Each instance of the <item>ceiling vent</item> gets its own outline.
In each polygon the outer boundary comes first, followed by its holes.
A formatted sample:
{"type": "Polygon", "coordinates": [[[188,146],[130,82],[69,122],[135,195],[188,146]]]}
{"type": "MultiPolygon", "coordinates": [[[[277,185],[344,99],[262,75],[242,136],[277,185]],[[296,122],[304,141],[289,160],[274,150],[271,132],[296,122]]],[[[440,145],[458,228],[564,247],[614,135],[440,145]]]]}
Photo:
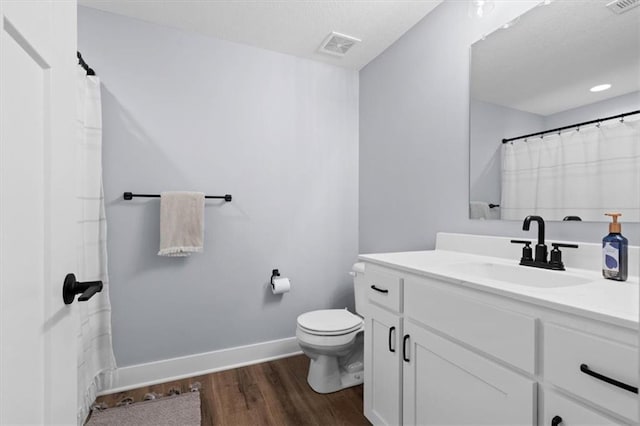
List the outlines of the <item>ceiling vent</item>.
{"type": "Polygon", "coordinates": [[[320,46],[318,50],[321,52],[341,57],[345,55],[349,49],[362,40],[336,32],[331,32],[327,37],[320,46]]]}
{"type": "Polygon", "coordinates": [[[640,5],[640,0],[614,0],[606,5],[608,9],[616,13],[617,14],[621,14],[626,12],[640,5]]]}

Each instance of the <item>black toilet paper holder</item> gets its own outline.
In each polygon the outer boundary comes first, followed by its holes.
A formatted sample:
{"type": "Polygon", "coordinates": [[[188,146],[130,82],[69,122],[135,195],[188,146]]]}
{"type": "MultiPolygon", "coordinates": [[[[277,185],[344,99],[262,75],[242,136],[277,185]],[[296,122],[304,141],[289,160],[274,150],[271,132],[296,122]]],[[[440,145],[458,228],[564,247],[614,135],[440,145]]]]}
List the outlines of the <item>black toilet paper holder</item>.
{"type": "Polygon", "coordinates": [[[270,280],[270,281],[272,288],[275,288],[274,282],[273,281],[275,277],[279,277],[280,275],[279,271],[278,269],[274,269],[272,270],[272,274],[270,280]]]}

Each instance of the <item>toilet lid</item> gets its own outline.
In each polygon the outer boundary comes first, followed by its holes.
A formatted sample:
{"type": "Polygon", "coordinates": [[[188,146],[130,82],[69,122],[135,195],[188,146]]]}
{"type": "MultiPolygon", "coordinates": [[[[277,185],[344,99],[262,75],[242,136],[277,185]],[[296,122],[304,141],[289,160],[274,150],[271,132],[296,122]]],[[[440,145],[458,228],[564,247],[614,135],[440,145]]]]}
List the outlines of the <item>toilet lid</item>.
{"type": "Polygon", "coordinates": [[[318,310],[305,313],[299,316],[297,320],[298,325],[302,328],[316,333],[327,334],[344,334],[359,328],[363,322],[361,318],[351,313],[345,309],[329,309],[327,310],[318,310]]]}

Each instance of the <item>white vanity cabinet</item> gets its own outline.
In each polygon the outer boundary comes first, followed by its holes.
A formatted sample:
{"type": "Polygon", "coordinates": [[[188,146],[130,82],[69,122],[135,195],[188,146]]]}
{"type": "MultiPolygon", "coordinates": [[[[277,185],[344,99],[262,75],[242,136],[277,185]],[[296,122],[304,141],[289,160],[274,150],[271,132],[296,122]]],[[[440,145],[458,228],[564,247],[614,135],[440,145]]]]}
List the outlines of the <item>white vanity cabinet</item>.
{"type": "Polygon", "coordinates": [[[403,423],[411,425],[535,425],[536,397],[536,386],[535,382],[479,355],[408,320],[405,326],[403,380],[403,423]]]}
{"type": "Polygon", "coordinates": [[[360,258],[366,262],[365,273],[370,303],[366,314],[364,401],[365,416],[374,424],[439,425],[481,424],[567,426],[575,425],[638,424],[638,395],[632,391],[638,384],[638,353],[637,330],[514,299],[475,287],[464,286],[433,274],[420,274],[367,260],[360,258]],[[583,363],[594,371],[633,387],[626,390],[581,371],[583,363]]]}
{"type": "Polygon", "coordinates": [[[402,423],[402,355],[401,340],[403,335],[402,306],[402,298],[403,280],[402,276],[392,271],[384,271],[374,265],[370,265],[365,274],[366,289],[368,297],[368,304],[365,316],[365,346],[364,351],[365,361],[365,373],[364,382],[368,384],[364,389],[364,412],[368,419],[376,425],[397,425],[402,423]]]}
{"type": "Polygon", "coordinates": [[[366,268],[365,277],[369,302],[365,318],[365,360],[364,411],[367,418],[375,425],[440,425],[444,424],[531,425],[536,421],[536,382],[484,357],[438,334],[444,332],[498,354],[523,369],[534,371],[534,355],[535,321],[531,318],[502,310],[465,298],[441,288],[442,284],[369,263],[366,268]]]}
{"type": "MultiPolygon", "coordinates": [[[[638,422],[638,347],[625,343],[607,337],[596,336],[589,333],[560,325],[549,323],[544,326],[544,355],[543,364],[545,368],[544,377],[549,385],[567,392],[587,401],[592,405],[618,414],[625,418],[638,422]]],[[[545,407],[545,412],[554,413],[552,407],[545,407]]],[[[555,415],[564,416],[559,410],[555,415]]]]}
{"type": "Polygon", "coordinates": [[[496,307],[454,290],[450,285],[423,277],[407,276],[404,281],[404,307],[405,329],[403,339],[404,369],[403,373],[404,393],[403,418],[405,424],[436,425],[448,424],[531,425],[535,423],[536,399],[536,384],[534,380],[467,347],[471,346],[532,374],[535,368],[535,319],[496,307]]]}
{"type": "Polygon", "coordinates": [[[397,425],[402,423],[402,397],[403,393],[402,384],[402,349],[400,344],[403,332],[401,319],[398,315],[372,305],[368,309],[370,316],[365,318],[365,371],[364,382],[368,384],[364,388],[364,410],[367,417],[374,425],[397,425]]]}
{"type": "Polygon", "coordinates": [[[544,408],[543,421],[540,422],[541,425],[556,426],[607,426],[620,425],[621,423],[605,417],[597,412],[567,398],[551,390],[545,390],[544,395],[544,408]]]}

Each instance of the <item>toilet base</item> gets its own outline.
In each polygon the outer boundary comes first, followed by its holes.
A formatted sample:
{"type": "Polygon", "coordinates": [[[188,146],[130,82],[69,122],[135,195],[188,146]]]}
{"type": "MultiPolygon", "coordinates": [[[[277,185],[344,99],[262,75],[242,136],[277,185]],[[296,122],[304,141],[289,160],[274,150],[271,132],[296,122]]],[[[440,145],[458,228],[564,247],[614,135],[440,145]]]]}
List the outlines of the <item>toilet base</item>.
{"type": "Polygon", "coordinates": [[[345,366],[340,366],[338,357],[332,356],[320,355],[310,361],[309,370],[307,378],[307,382],[315,392],[323,394],[330,393],[358,385],[363,383],[364,371],[362,362],[357,361],[345,366]]]}

